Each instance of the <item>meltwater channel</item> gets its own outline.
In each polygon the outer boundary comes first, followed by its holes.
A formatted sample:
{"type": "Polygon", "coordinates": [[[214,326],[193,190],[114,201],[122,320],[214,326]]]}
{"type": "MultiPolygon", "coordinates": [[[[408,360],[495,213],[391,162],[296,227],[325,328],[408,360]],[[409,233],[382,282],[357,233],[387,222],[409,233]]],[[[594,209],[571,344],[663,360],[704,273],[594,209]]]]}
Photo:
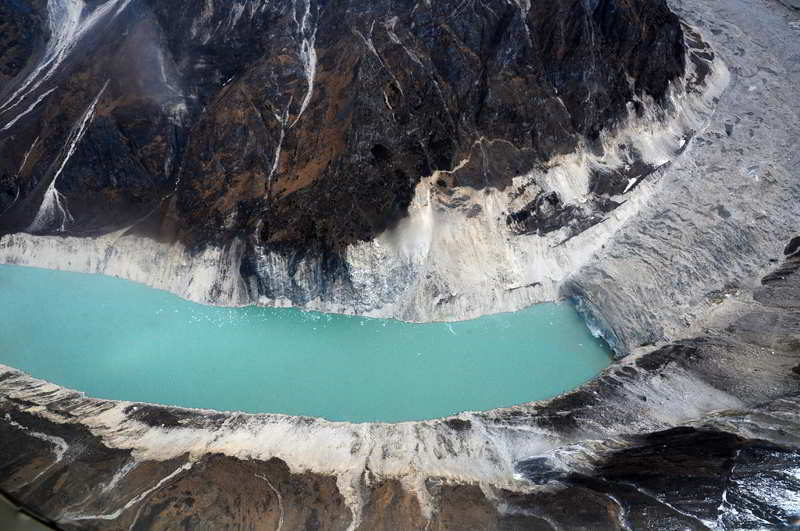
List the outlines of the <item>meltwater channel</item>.
{"type": "Polygon", "coordinates": [[[330,420],[395,422],[436,418],[461,412],[497,408],[551,397],[584,383],[610,364],[608,346],[592,336],[574,308],[568,303],[539,305],[519,312],[495,315],[458,323],[411,324],[395,321],[262,307],[222,308],[198,305],[164,292],[116,278],[0,265],[0,363],[93,397],[209,409],[322,417],[330,420]]]}

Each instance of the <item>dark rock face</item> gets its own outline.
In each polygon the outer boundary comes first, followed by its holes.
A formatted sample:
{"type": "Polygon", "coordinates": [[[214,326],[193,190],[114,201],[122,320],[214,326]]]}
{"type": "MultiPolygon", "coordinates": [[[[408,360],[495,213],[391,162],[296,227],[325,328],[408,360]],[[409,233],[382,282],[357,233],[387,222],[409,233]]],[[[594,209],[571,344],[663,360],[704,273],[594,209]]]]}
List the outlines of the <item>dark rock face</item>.
{"type": "Polygon", "coordinates": [[[771,506],[762,493],[752,495],[768,483],[775,494],[792,496],[800,487],[788,471],[797,467],[800,457],[798,450],[762,441],[745,439],[729,433],[712,430],[681,427],[633,439],[629,448],[612,454],[601,464],[595,475],[570,474],[559,477],[560,482],[589,490],[608,499],[617,500],[620,521],[632,529],[745,529],[756,523],[776,528],[787,525],[795,515],[780,505],[771,506]]]}
{"type": "Polygon", "coordinates": [[[792,256],[800,252],[800,236],[799,236],[792,239],[786,247],[783,253],[787,256],[792,256]]]}
{"type": "Polygon", "coordinates": [[[42,14],[44,2],[38,0],[32,1],[10,0],[0,5],[0,60],[0,81],[6,84],[21,72],[36,46],[41,44],[46,35],[47,28],[43,26],[42,14]]]}
{"type": "MultiPolygon", "coordinates": [[[[1,5],[0,84],[0,231],[9,232],[33,228],[35,232],[96,233],[130,225],[150,216],[139,230],[199,246],[245,235],[270,248],[334,252],[355,241],[368,240],[403,218],[419,178],[469,162],[446,178],[446,185],[505,188],[513,176],[575,148],[580,139],[592,140],[627,114],[626,105],[636,95],[662,100],[669,83],[685,71],[683,29],[663,1],[521,2],[366,2],[359,0],[299,0],[295,2],[171,2],[110,0],[87,3],[77,20],[78,29],[49,39],[45,29],[55,6],[80,6],[79,0],[22,3],[14,0],[1,5]],[[55,179],[60,201],[43,224],[34,221],[55,179]],[[37,76],[28,76],[55,43],[68,47],[37,76]]],[[[63,14],[51,23],[66,24],[63,14]]]]}
{"type": "Polygon", "coordinates": [[[508,215],[507,220],[508,225],[518,234],[536,234],[540,236],[560,230],[562,227],[569,226],[573,236],[582,232],[588,228],[603,221],[602,213],[614,210],[620,204],[610,199],[602,198],[594,203],[596,211],[592,213],[586,213],[576,205],[564,203],[556,192],[541,193],[532,201],[520,210],[508,215]]]}

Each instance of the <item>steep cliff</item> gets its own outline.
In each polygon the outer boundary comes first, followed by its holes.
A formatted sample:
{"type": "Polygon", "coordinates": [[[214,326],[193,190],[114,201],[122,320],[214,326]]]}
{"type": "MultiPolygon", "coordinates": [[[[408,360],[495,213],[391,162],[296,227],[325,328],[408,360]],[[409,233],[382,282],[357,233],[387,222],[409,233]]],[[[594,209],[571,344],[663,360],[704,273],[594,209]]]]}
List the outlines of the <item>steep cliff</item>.
{"type": "MultiPolygon", "coordinates": [[[[410,319],[461,318],[557,297],[555,284],[581,262],[587,245],[566,252],[570,266],[551,275],[549,267],[516,267],[513,262],[559,259],[555,247],[600,224],[635,194],[649,175],[678,155],[710,106],[714,53],[666,7],[664,1],[439,2],[331,0],[189,2],[53,0],[28,4],[7,1],[2,9],[8,40],[1,49],[4,66],[0,99],[0,232],[97,238],[121,230],[172,246],[187,259],[215,252],[228,255],[234,269],[217,283],[236,287],[226,293],[218,285],[183,295],[218,304],[262,303],[304,305],[359,313],[378,312],[410,319]],[[512,261],[478,260],[496,265],[488,286],[472,287],[469,255],[449,241],[431,241],[448,232],[464,234],[479,255],[513,254],[512,261]],[[488,289],[497,303],[481,298],[488,289]]],[[[180,278],[161,286],[181,293],[180,278]]]]}

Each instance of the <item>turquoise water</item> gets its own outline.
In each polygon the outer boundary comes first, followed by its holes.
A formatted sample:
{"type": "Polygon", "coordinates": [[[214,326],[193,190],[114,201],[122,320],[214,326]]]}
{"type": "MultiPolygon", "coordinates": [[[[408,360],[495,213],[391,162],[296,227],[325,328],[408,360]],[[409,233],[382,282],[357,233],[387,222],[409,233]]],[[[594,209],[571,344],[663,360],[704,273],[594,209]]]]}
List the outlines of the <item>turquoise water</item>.
{"type": "Polygon", "coordinates": [[[209,307],[191,303],[165,292],[115,278],[0,265],[0,362],[94,397],[149,402],[197,408],[318,416],[333,420],[390,422],[434,418],[469,410],[482,410],[551,397],[587,381],[611,363],[607,346],[593,337],[570,304],[544,304],[523,311],[456,323],[409,324],[396,321],[323,314],[290,309],[209,307]]]}

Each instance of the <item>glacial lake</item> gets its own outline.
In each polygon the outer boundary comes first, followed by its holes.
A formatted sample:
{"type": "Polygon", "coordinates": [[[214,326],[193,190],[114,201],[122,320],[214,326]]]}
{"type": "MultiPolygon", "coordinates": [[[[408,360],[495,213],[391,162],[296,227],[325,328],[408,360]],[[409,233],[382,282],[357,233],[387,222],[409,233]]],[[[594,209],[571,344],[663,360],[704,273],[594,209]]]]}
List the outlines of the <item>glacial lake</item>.
{"type": "Polygon", "coordinates": [[[573,307],[567,303],[538,305],[519,312],[495,315],[458,323],[408,324],[399,321],[314,313],[294,309],[209,307],[185,301],[171,294],[116,278],[0,265],[0,362],[41,378],[101,398],[147,402],[196,408],[323,417],[330,420],[395,422],[436,418],[464,411],[485,410],[552,397],[588,381],[611,363],[609,348],[593,336],[573,307]]]}

